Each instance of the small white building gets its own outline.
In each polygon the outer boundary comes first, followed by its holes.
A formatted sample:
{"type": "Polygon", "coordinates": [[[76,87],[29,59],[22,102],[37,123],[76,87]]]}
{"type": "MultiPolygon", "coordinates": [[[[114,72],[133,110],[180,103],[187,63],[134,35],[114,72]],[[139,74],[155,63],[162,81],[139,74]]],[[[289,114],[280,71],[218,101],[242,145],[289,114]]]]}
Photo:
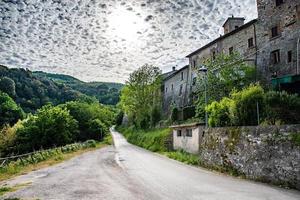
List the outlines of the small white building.
{"type": "Polygon", "coordinates": [[[194,123],[192,124],[188,124],[176,125],[169,127],[173,129],[173,147],[176,151],[181,149],[187,152],[192,153],[199,153],[200,143],[200,141],[203,136],[205,128],[205,125],[200,123],[194,123]]]}

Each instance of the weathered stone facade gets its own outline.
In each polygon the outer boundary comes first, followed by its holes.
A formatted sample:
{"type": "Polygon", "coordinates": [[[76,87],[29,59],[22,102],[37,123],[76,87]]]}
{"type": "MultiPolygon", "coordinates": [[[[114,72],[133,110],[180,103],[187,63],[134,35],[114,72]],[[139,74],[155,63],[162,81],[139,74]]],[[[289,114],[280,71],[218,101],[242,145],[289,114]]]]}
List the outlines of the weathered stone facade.
{"type": "Polygon", "coordinates": [[[185,66],[165,78],[163,84],[163,109],[165,114],[169,114],[172,105],[176,106],[178,108],[182,108],[188,105],[189,103],[190,90],[189,86],[191,77],[189,76],[190,72],[190,70],[189,66],[185,66]]]}
{"type": "Polygon", "coordinates": [[[244,175],[248,178],[276,184],[280,184],[300,189],[300,146],[294,139],[295,134],[300,134],[300,125],[289,125],[285,126],[270,126],[227,128],[210,128],[202,138],[200,138],[200,147],[199,151],[200,157],[204,164],[211,167],[222,168],[244,175]]]}
{"type": "MultiPolygon", "coordinates": [[[[271,80],[273,77],[273,84],[278,85],[284,89],[292,88],[291,92],[296,92],[300,93],[300,22],[300,0],[285,0],[281,1],[271,0],[257,0],[258,18],[245,24],[243,18],[238,18],[232,17],[227,20],[223,26],[225,34],[187,56],[189,60],[189,69],[186,69],[189,74],[185,83],[186,84],[185,91],[189,96],[178,96],[174,98],[178,102],[184,102],[175,105],[184,106],[192,101],[192,93],[195,89],[193,83],[195,78],[197,69],[208,59],[213,59],[216,55],[221,53],[228,54],[235,51],[242,55],[244,61],[256,67],[259,75],[267,84],[271,84],[271,80]],[[288,75],[293,78],[283,81],[279,79],[288,75]]],[[[180,81],[180,76],[176,76],[166,82],[173,82],[174,85],[178,85],[180,81]]],[[[164,93],[166,99],[170,99],[170,94],[164,93]]],[[[167,105],[169,101],[164,103],[167,105]]]]}
{"type": "Polygon", "coordinates": [[[182,149],[191,153],[198,154],[201,161],[202,165],[210,168],[219,169],[237,174],[242,175],[250,179],[279,184],[296,188],[300,190],[300,143],[296,139],[300,134],[300,125],[272,126],[227,127],[225,128],[210,128],[206,130],[203,125],[180,125],[176,126],[172,126],[173,130],[173,149],[182,149]],[[188,130],[191,130],[192,135],[187,135],[188,130]]]}
{"type": "Polygon", "coordinates": [[[257,0],[258,13],[257,28],[257,48],[258,46],[257,65],[258,67],[270,80],[272,75],[274,76],[281,77],[287,75],[295,75],[300,73],[299,68],[297,71],[297,62],[299,65],[299,60],[297,61],[297,50],[299,57],[299,48],[297,49],[297,42],[299,42],[300,36],[300,0],[284,0],[282,4],[276,5],[276,0],[257,0]],[[278,51],[279,60],[274,60],[274,52],[278,51]],[[272,27],[274,32],[272,37],[272,27]],[[276,32],[276,26],[277,28],[277,35],[276,32]]]}

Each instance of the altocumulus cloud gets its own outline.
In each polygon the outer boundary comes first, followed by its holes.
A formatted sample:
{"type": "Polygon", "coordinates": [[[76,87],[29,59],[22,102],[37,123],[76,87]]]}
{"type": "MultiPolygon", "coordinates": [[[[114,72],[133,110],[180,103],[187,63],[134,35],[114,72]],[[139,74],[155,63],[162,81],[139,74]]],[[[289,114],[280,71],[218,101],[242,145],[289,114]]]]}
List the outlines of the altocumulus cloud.
{"type": "Polygon", "coordinates": [[[221,32],[220,27],[227,17],[232,15],[243,16],[249,21],[257,16],[255,0],[126,0],[0,0],[0,64],[6,65],[10,67],[23,67],[32,70],[41,70],[49,72],[68,74],[86,81],[109,81],[124,82],[132,71],[146,63],[152,64],[159,67],[165,71],[176,65],[181,66],[187,62],[185,56],[202,45],[217,37],[221,32]]]}

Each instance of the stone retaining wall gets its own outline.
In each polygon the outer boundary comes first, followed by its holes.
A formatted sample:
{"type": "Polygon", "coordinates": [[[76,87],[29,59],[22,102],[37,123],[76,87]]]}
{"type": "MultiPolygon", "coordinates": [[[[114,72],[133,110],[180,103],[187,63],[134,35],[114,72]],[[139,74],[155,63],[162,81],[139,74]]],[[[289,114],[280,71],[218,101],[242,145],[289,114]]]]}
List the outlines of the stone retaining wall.
{"type": "Polygon", "coordinates": [[[286,126],[269,126],[247,127],[214,128],[210,128],[200,139],[200,156],[203,162],[203,164],[211,167],[220,168],[240,174],[244,175],[248,178],[282,185],[292,187],[300,190],[300,146],[299,141],[300,129],[300,125],[288,125],[286,126]]]}

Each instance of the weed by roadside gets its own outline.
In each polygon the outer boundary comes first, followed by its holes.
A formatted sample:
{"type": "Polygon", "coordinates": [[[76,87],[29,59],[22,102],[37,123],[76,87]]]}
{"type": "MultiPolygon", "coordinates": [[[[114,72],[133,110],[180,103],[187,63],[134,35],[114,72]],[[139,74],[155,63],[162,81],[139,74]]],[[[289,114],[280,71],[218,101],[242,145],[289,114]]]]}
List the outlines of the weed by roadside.
{"type": "Polygon", "coordinates": [[[2,181],[21,174],[49,166],[53,165],[72,158],[83,153],[105,146],[104,142],[100,143],[95,141],[90,140],[86,142],[85,141],[84,145],[80,146],[76,144],[69,145],[59,148],[57,148],[33,154],[25,158],[19,159],[12,161],[7,165],[0,168],[0,181],[2,181]]]}
{"type": "Polygon", "coordinates": [[[178,150],[180,151],[166,152],[162,152],[163,155],[165,155],[170,158],[184,163],[186,164],[193,165],[200,165],[200,160],[199,156],[188,153],[182,150],[178,150]]]}

